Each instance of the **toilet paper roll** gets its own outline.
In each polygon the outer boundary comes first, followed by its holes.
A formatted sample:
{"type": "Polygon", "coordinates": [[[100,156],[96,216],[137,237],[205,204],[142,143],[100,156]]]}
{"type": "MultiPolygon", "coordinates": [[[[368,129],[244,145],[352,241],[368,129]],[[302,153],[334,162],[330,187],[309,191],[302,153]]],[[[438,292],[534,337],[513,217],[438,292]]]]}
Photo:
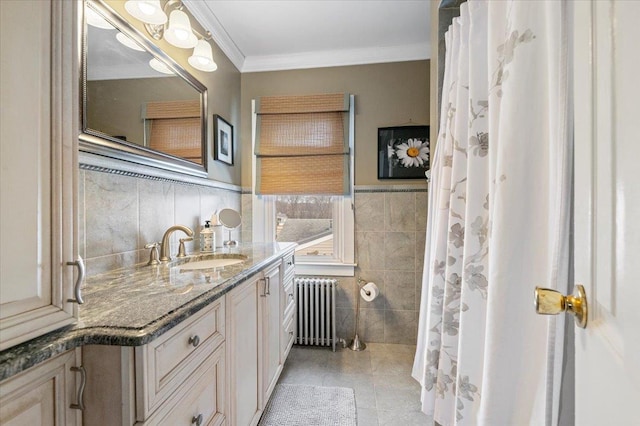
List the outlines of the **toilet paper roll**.
{"type": "Polygon", "coordinates": [[[368,302],[370,302],[374,300],[378,295],[379,294],[379,290],[376,284],[372,282],[369,282],[363,286],[360,290],[360,294],[363,299],[368,302]]]}

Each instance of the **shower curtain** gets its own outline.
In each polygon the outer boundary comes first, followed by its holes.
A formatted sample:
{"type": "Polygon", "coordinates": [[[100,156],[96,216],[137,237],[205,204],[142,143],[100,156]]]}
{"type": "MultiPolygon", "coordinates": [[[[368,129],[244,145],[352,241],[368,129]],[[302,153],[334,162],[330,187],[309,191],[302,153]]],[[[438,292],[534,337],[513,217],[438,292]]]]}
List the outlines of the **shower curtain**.
{"type": "Polygon", "coordinates": [[[417,350],[412,375],[422,386],[422,408],[434,425],[555,425],[558,421],[564,318],[536,316],[532,302],[534,286],[552,287],[567,293],[571,195],[572,140],[570,117],[568,10],[565,1],[527,1],[471,0],[461,6],[461,16],[455,19],[446,35],[446,56],[439,131],[429,186],[429,208],[417,350]]]}

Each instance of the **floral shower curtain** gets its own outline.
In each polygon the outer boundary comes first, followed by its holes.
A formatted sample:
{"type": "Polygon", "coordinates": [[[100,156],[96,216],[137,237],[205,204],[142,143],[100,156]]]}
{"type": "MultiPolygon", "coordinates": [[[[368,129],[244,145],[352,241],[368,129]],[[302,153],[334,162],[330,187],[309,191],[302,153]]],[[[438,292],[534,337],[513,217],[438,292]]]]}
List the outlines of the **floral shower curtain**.
{"type": "Polygon", "coordinates": [[[413,376],[422,385],[422,408],[431,421],[444,425],[555,425],[558,421],[564,317],[537,317],[532,304],[533,289],[537,285],[568,291],[568,270],[571,186],[571,146],[568,74],[568,17],[566,1],[523,1],[471,0],[461,6],[461,16],[455,19],[446,36],[446,55],[439,134],[431,171],[425,264],[418,339],[413,376]]]}

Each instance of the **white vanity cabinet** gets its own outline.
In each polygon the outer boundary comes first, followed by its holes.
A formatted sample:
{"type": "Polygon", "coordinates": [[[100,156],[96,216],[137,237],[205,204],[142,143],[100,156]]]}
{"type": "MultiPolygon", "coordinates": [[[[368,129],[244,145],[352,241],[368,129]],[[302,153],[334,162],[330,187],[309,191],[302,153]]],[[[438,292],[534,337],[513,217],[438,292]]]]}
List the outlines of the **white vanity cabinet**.
{"type": "Polygon", "coordinates": [[[261,345],[262,363],[262,391],[263,409],[272,392],[282,370],[283,363],[280,352],[281,324],[281,303],[282,285],[280,264],[277,265],[266,271],[261,283],[260,303],[261,333],[261,337],[260,341],[261,345]]]}
{"type": "Polygon", "coordinates": [[[78,403],[78,394],[76,390],[76,380],[79,374],[71,369],[80,365],[80,349],[65,352],[36,366],[22,372],[0,383],[0,424],[8,426],[41,425],[72,426],[81,424],[81,411],[76,408],[78,403]]]}
{"type": "Polygon", "coordinates": [[[257,424],[281,373],[291,342],[288,331],[285,337],[283,322],[285,305],[285,288],[282,276],[293,277],[293,268],[292,255],[288,255],[283,262],[279,262],[266,269],[257,277],[244,283],[227,294],[227,346],[229,397],[229,425],[244,426],[257,424]],[[291,262],[290,269],[285,269],[287,259],[291,262]]]}
{"type": "Polygon", "coordinates": [[[225,300],[223,296],[148,344],[137,347],[102,346],[92,345],[84,347],[83,356],[87,377],[87,384],[85,392],[85,409],[83,418],[86,425],[189,425],[219,425],[225,423],[226,388],[225,345],[225,300]]]}
{"type": "Polygon", "coordinates": [[[0,351],[77,321],[76,306],[68,299],[74,299],[74,267],[66,264],[76,260],[77,252],[76,212],[78,116],[78,74],[76,57],[77,35],[75,2],[44,0],[0,1],[0,103],[1,107],[0,126],[0,252],[0,351]]]}
{"type": "Polygon", "coordinates": [[[296,335],[296,316],[297,312],[294,292],[295,264],[294,255],[291,254],[284,257],[282,263],[282,273],[283,277],[282,281],[280,318],[281,324],[280,351],[281,362],[283,365],[294,343],[296,335]]]}
{"type": "Polygon", "coordinates": [[[227,294],[227,328],[226,341],[228,365],[229,425],[237,426],[256,425],[260,417],[262,406],[260,387],[261,383],[259,373],[261,369],[259,306],[259,289],[261,282],[261,278],[254,278],[240,285],[227,294]]]}

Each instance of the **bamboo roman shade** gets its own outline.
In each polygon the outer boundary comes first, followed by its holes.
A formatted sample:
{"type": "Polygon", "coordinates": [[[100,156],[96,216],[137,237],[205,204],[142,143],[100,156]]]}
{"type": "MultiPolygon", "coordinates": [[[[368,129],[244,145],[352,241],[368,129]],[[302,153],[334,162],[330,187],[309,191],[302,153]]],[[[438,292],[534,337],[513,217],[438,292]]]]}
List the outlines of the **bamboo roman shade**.
{"type": "Polygon", "coordinates": [[[145,124],[147,130],[149,147],[170,154],[198,163],[202,165],[202,137],[200,116],[201,112],[200,100],[182,101],[152,102],[147,103],[144,114],[145,124]]]}
{"type": "Polygon", "coordinates": [[[298,96],[280,96],[262,97],[256,101],[257,124],[255,141],[256,169],[256,193],[263,195],[303,195],[310,194],[343,195],[349,193],[349,130],[348,125],[349,95],[342,93],[298,96]]]}

